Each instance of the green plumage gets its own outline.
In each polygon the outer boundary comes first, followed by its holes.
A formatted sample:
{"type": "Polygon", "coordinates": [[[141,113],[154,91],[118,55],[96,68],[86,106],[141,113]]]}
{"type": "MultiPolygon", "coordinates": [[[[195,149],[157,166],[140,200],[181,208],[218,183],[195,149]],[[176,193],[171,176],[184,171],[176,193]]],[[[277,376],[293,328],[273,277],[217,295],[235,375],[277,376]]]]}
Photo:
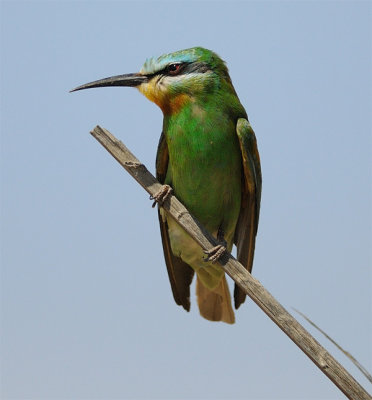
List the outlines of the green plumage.
{"type": "Polygon", "coordinates": [[[241,158],[238,140],[235,129],[235,124],[229,119],[222,119],[212,104],[211,111],[206,112],[196,104],[190,102],[178,114],[165,118],[163,130],[166,138],[169,154],[169,162],[165,183],[169,184],[178,198],[187,206],[189,210],[209,231],[214,232],[221,226],[224,232],[232,239],[235,223],[230,223],[238,218],[241,198],[241,158]]]}

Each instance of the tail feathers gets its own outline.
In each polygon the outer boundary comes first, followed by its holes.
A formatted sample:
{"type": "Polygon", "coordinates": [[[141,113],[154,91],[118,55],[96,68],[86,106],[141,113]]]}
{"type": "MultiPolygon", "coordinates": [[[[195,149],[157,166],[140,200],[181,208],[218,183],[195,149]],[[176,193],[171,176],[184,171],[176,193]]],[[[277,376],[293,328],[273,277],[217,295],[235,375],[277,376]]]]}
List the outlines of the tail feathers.
{"type": "Polygon", "coordinates": [[[235,323],[235,316],[232,307],[230,294],[227,282],[224,275],[219,284],[215,289],[211,290],[205,287],[198,277],[196,284],[196,291],[199,309],[201,316],[211,321],[222,321],[231,324],[235,323]]]}

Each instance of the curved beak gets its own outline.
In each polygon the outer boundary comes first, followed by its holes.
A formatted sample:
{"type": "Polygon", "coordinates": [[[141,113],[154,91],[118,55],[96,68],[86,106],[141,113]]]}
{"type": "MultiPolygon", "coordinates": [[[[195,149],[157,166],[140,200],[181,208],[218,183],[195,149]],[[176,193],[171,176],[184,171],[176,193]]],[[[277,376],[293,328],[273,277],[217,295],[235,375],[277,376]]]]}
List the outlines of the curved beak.
{"type": "Polygon", "coordinates": [[[139,73],[132,73],[130,74],[126,74],[114,76],[98,80],[82,85],[69,91],[72,92],[85,89],[101,87],[120,86],[136,87],[143,83],[148,82],[148,77],[139,73]]]}

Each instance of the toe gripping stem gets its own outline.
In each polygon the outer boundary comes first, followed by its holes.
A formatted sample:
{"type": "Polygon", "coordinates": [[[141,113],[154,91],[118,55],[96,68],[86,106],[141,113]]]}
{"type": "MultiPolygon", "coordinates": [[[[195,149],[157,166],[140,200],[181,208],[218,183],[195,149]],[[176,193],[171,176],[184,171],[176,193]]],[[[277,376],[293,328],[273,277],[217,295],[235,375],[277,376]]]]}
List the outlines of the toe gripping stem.
{"type": "Polygon", "coordinates": [[[228,245],[224,239],[224,233],[221,228],[220,230],[219,228],[217,235],[217,240],[219,244],[212,248],[203,252],[208,256],[203,260],[206,262],[210,262],[215,263],[219,260],[226,254],[227,250],[226,246],[228,245]]]}
{"type": "Polygon", "coordinates": [[[150,195],[150,200],[154,200],[153,205],[152,203],[152,208],[154,208],[157,203],[161,206],[171,194],[172,194],[173,190],[169,185],[163,185],[161,189],[155,194],[154,195],[150,195]]]}

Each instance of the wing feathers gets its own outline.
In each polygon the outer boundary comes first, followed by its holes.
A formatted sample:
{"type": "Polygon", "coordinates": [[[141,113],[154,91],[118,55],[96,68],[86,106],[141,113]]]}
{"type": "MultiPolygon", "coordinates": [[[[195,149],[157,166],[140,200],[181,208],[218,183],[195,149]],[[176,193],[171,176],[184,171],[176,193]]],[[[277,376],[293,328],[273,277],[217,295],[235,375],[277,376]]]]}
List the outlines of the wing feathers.
{"type": "MultiPolygon", "coordinates": [[[[234,242],[237,247],[237,259],[250,273],[252,269],[255,246],[255,242],[258,225],[261,195],[262,181],[260,163],[255,134],[248,121],[244,118],[240,118],[237,123],[237,134],[239,141],[242,157],[243,168],[244,176],[242,188],[242,195],[241,208],[235,233],[234,242]]],[[[237,309],[245,300],[246,295],[235,283],[234,296],[235,308],[237,309]]]]}
{"type": "MultiPolygon", "coordinates": [[[[173,255],[171,248],[168,232],[168,227],[167,223],[163,218],[160,212],[158,210],[159,221],[163,247],[164,255],[170,282],[175,302],[179,305],[182,305],[185,310],[190,311],[190,285],[193,278],[194,272],[190,266],[183,262],[180,258],[173,255]]],[[[166,175],[168,167],[168,162],[169,156],[168,149],[164,134],[162,132],[159,143],[156,160],[156,174],[157,178],[161,183],[165,182],[166,175]]]]}

